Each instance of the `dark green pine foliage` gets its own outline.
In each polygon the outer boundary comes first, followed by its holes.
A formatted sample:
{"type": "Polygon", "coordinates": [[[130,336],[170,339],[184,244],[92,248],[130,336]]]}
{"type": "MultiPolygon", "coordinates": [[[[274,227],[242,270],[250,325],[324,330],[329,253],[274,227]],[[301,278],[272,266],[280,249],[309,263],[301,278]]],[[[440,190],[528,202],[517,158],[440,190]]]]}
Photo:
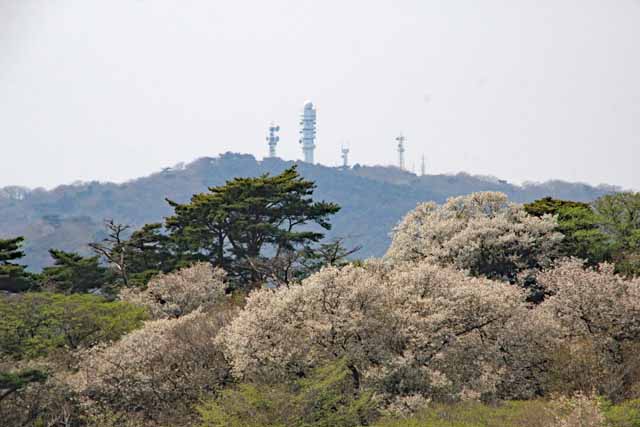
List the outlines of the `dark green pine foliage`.
{"type": "Polygon", "coordinates": [[[0,291],[17,292],[21,292],[33,289],[36,285],[30,274],[26,272],[26,266],[21,265],[14,263],[25,255],[21,248],[24,241],[23,236],[11,239],[0,239],[0,291]]]}
{"type": "Polygon", "coordinates": [[[54,260],[54,266],[44,268],[40,278],[42,286],[66,293],[81,293],[99,289],[107,290],[114,280],[113,275],[110,270],[100,264],[100,260],[98,256],[88,257],[84,257],[76,253],[53,249],[48,252],[54,260]]]}
{"type": "Polygon", "coordinates": [[[159,273],[167,273],[182,265],[180,263],[180,257],[176,254],[174,241],[163,231],[163,225],[159,223],[145,224],[141,229],[134,231],[131,236],[125,243],[131,284],[135,286],[144,286],[155,275],[159,273]]]}
{"type": "Polygon", "coordinates": [[[186,253],[191,260],[207,260],[216,266],[223,267],[236,282],[251,286],[264,280],[263,269],[255,267],[271,259],[277,259],[286,253],[298,250],[320,241],[325,236],[321,231],[330,229],[329,217],[339,211],[340,207],[334,203],[312,201],[315,183],[302,179],[294,166],[275,176],[266,174],[255,178],[236,178],[219,187],[211,187],[208,193],[195,194],[188,204],[179,204],[168,200],[176,214],[168,218],[166,224],[178,253],[186,253]]]}
{"type": "Polygon", "coordinates": [[[562,255],[580,258],[586,260],[591,266],[611,259],[611,251],[609,240],[600,225],[600,219],[589,204],[580,202],[555,199],[547,197],[524,205],[525,210],[531,215],[540,217],[546,214],[557,216],[558,224],[557,231],[561,232],[565,237],[562,243],[562,255]]]}

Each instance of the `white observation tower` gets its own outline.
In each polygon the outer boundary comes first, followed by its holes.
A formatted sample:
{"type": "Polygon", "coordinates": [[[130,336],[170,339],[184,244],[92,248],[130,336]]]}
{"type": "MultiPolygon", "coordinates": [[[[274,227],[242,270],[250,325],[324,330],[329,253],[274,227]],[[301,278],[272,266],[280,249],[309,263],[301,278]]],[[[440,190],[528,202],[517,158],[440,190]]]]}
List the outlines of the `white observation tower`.
{"type": "Polygon", "coordinates": [[[342,146],[341,149],[341,156],[343,163],[343,168],[348,168],[349,166],[348,156],[350,151],[349,148],[342,146]]]}
{"type": "Polygon", "coordinates": [[[265,140],[268,142],[269,150],[269,157],[273,158],[276,157],[276,146],[279,141],[279,137],[277,134],[281,128],[273,123],[271,123],[268,129],[268,135],[265,140]]]}
{"type": "Polygon", "coordinates": [[[316,137],[316,109],[311,101],[305,102],[303,112],[300,119],[300,145],[301,143],[304,156],[304,161],[308,163],[314,163],[314,153],[316,137]]]}
{"type": "Polygon", "coordinates": [[[406,169],[405,168],[405,164],[404,159],[405,148],[404,144],[406,141],[406,136],[405,138],[402,134],[395,139],[398,143],[397,147],[399,164],[399,168],[402,170],[406,169]]]}

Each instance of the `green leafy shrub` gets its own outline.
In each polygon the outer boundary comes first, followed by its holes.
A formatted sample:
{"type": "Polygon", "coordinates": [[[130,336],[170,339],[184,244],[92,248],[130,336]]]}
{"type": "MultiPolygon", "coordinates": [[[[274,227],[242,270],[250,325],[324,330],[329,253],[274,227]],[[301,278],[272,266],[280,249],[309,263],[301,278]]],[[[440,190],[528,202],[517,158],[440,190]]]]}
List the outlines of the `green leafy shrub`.
{"type": "Polygon", "coordinates": [[[225,390],[218,399],[204,401],[198,408],[202,421],[202,427],[355,427],[367,424],[375,415],[373,395],[369,392],[358,389],[358,384],[345,362],[341,360],[315,369],[310,376],[290,384],[241,384],[235,388],[225,390]]]}
{"type": "Polygon", "coordinates": [[[63,294],[44,293],[28,293],[0,298],[0,356],[16,360],[29,359],[48,355],[53,350],[62,348],[72,350],[90,347],[100,342],[115,340],[128,332],[141,326],[147,315],[146,309],[122,302],[108,301],[102,297],[86,294],[64,295],[63,294]]]}
{"type": "Polygon", "coordinates": [[[564,427],[575,426],[586,427],[590,426],[607,427],[640,427],[640,400],[632,400],[616,405],[582,395],[578,395],[572,399],[515,401],[505,402],[495,405],[488,405],[477,402],[468,402],[445,405],[433,405],[411,417],[399,419],[387,419],[373,425],[377,427],[564,427]]]}
{"type": "Polygon", "coordinates": [[[640,427],[640,399],[627,401],[617,405],[610,405],[605,408],[605,415],[607,420],[612,427],[640,427]]]}
{"type": "Polygon", "coordinates": [[[441,404],[431,406],[412,417],[404,419],[387,420],[374,425],[378,427],[512,427],[550,427],[554,421],[554,416],[548,409],[548,403],[540,400],[515,401],[493,406],[475,402],[468,402],[447,405],[441,404]]]}

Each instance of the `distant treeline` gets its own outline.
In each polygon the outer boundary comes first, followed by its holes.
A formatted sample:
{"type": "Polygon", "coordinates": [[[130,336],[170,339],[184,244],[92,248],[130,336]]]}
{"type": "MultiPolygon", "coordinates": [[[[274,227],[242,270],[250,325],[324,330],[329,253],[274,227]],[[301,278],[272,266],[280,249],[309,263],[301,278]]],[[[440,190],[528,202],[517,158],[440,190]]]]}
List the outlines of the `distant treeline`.
{"type": "MultiPolygon", "coordinates": [[[[117,223],[131,226],[129,232],[148,223],[162,222],[173,211],[164,198],[185,204],[193,194],[205,191],[208,187],[221,185],[237,176],[256,177],[264,173],[278,174],[295,164],[278,158],[259,161],[249,155],[228,153],[216,158],[205,158],[122,184],[95,182],[61,186],[50,191],[39,189],[31,191],[15,187],[0,188],[0,236],[25,236],[25,257],[20,261],[29,266],[30,271],[37,272],[54,262],[48,251],[52,248],[88,255],[92,253],[87,243],[105,238],[104,219],[111,219],[117,223]]],[[[475,177],[467,174],[418,176],[392,167],[374,167],[357,165],[348,170],[337,168],[299,163],[298,168],[302,176],[317,183],[316,197],[338,203],[342,208],[332,221],[334,227],[326,233],[328,238],[342,237],[346,246],[362,248],[357,255],[362,258],[383,255],[390,242],[389,234],[404,214],[422,201],[431,200],[442,203],[449,197],[481,191],[499,191],[508,195],[512,201],[527,202],[549,196],[559,199],[589,202],[618,189],[610,186],[595,187],[559,181],[518,186],[491,177],[475,177]]]]}

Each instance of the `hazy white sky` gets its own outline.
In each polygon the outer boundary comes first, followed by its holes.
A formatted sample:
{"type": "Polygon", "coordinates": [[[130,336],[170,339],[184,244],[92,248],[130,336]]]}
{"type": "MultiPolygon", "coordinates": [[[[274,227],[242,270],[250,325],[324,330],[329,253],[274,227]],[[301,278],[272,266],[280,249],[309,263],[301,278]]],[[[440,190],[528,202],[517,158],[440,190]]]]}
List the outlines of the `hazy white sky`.
{"type": "Polygon", "coordinates": [[[407,136],[407,165],[418,164],[424,152],[429,173],[464,171],[495,175],[512,181],[560,179],[593,183],[610,183],[640,189],[640,0],[56,0],[0,0],[0,185],[53,186],[78,180],[126,180],[184,161],[228,151],[247,152],[261,158],[267,151],[264,132],[272,119],[282,126],[279,155],[286,159],[301,159],[297,121],[304,101],[311,98],[318,107],[318,162],[332,166],[339,162],[340,143],[349,143],[352,163],[387,164],[396,162],[394,137],[401,131],[407,136]]]}

